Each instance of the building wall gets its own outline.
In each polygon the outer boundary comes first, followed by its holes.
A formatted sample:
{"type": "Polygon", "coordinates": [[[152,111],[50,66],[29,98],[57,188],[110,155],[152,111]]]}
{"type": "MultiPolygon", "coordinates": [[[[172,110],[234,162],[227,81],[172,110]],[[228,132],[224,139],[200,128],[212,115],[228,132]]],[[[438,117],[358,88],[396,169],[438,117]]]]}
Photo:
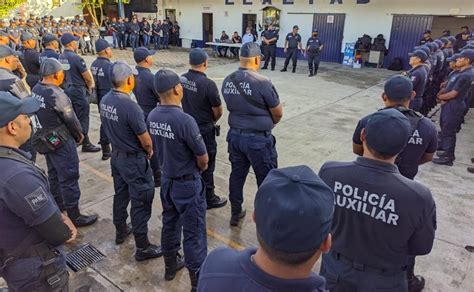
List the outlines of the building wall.
{"type": "MultiPolygon", "coordinates": [[[[380,33],[384,35],[388,42],[390,36],[393,14],[465,15],[474,15],[474,1],[466,0],[452,0],[448,1],[436,0],[373,0],[368,4],[356,4],[356,0],[344,0],[344,4],[337,4],[331,5],[329,0],[314,0],[315,4],[311,4],[306,0],[294,0],[295,4],[291,5],[283,5],[283,0],[273,0],[271,5],[281,10],[281,31],[278,46],[283,46],[285,34],[290,31],[292,26],[296,24],[300,26],[300,33],[304,39],[309,37],[313,22],[312,13],[346,13],[346,18],[343,43],[355,41],[365,33],[374,37],[380,33]]],[[[181,36],[186,39],[202,40],[202,13],[213,13],[214,25],[214,37],[219,37],[221,31],[224,30],[229,33],[236,31],[241,32],[243,13],[257,13],[257,22],[261,24],[261,9],[265,7],[260,0],[252,0],[253,5],[243,5],[243,0],[234,0],[235,5],[225,5],[225,0],[207,0],[203,1],[185,0],[163,0],[159,9],[163,10],[172,8],[177,10],[181,29],[181,36]]]]}

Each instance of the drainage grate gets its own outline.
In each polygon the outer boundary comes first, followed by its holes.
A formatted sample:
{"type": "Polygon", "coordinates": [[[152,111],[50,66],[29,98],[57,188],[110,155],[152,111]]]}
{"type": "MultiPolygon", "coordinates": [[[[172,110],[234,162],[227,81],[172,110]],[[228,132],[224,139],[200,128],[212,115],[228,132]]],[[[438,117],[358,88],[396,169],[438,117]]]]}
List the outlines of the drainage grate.
{"type": "Polygon", "coordinates": [[[82,269],[92,264],[100,261],[106,257],[90,243],[87,243],[76,250],[71,252],[67,254],[66,258],[67,264],[75,273],[82,269]]]}

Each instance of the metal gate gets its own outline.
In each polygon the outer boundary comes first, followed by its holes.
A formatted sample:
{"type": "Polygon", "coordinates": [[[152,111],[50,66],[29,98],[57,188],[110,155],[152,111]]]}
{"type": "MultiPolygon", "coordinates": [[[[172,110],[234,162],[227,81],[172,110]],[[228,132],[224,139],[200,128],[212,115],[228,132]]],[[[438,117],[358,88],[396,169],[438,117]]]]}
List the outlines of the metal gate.
{"type": "MultiPolygon", "coordinates": [[[[321,54],[321,60],[331,62],[341,62],[342,58],[341,48],[342,46],[343,36],[345,21],[345,14],[314,14],[313,28],[319,30],[319,37],[324,44],[324,48],[321,54]]],[[[306,45],[305,43],[302,45],[306,45]]]]}
{"type": "Polygon", "coordinates": [[[391,34],[390,38],[388,55],[385,60],[385,68],[396,58],[402,58],[404,68],[407,69],[409,65],[408,53],[412,51],[415,45],[417,46],[423,35],[424,31],[432,27],[433,16],[425,15],[394,15],[393,18],[391,34]]]}

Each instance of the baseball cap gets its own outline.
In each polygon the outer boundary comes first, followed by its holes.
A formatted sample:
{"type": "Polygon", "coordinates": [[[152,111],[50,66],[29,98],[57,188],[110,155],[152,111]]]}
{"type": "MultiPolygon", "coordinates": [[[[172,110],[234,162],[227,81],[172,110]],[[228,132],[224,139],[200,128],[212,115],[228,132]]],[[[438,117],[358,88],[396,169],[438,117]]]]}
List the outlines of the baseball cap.
{"type": "Polygon", "coordinates": [[[54,74],[62,70],[67,70],[71,69],[69,64],[64,64],[60,63],[57,59],[53,58],[47,58],[41,63],[40,67],[40,71],[39,72],[41,76],[49,76],[54,74]]]}
{"type": "Polygon", "coordinates": [[[104,39],[98,39],[95,43],[97,53],[98,52],[100,52],[110,47],[110,46],[109,42],[104,39]]]}
{"type": "Polygon", "coordinates": [[[414,51],[413,53],[409,53],[410,58],[411,57],[414,56],[412,57],[417,57],[423,62],[425,62],[428,58],[428,56],[424,50],[419,49],[419,50],[414,51]]]}
{"type": "Polygon", "coordinates": [[[133,67],[124,61],[117,61],[113,63],[112,63],[109,69],[110,79],[113,84],[120,82],[127,79],[128,78],[133,74],[134,75],[138,75],[138,71],[133,67]]]}
{"type": "Polygon", "coordinates": [[[370,148],[383,155],[389,155],[394,156],[400,153],[405,147],[411,134],[411,126],[409,120],[402,113],[395,109],[385,109],[372,114],[369,118],[365,127],[366,143],[370,148]]]}
{"type": "Polygon", "coordinates": [[[441,41],[445,44],[447,44],[449,41],[447,37],[444,37],[440,38],[440,40],[441,41]]]}
{"type": "Polygon", "coordinates": [[[457,58],[458,58],[459,54],[455,54],[452,56],[447,58],[446,61],[451,62],[456,62],[457,58]]]}
{"type": "Polygon", "coordinates": [[[444,42],[439,39],[437,39],[433,42],[438,45],[438,49],[444,46],[444,42]]]}
{"type": "Polygon", "coordinates": [[[155,54],[157,52],[153,50],[148,50],[148,49],[144,47],[140,47],[134,50],[134,59],[136,63],[139,63],[143,61],[149,56],[151,56],[155,54]]]}
{"type": "Polygon", "coordinates": [[[3,127],[20,115],[24,114],[29,115],[34,113],[40,109],[41,103],[38,99],[31,97],[20,99],[14,96],[10,93],[5,91],[0,91],[0,112],[2,113],[0,116],[0,127],[3,127]]]}
{"type": "Polygon", "coordinates": [[[413,88],[413,84],[411,80],[407,77],[400,75],[395,75],[386,82],[384,86],[384,92],[387,97],[391,100],[403,100],[410,99],[412,94],[413,88]]]}
{"type": "Polygon", "coordinates": [[[469,44],[467,45],[462,48],[461,47],[461,51],[468,49],[474,49],[474,44],[469,44]]]}
{"type": "Polygon", "coordinates": [[[448,36],[447,38],[449,42],[453,43],[456,42],[456,38],[453,36],[448,36]]]}
{"type": "Polygon", "coordinates": [[[54,35],[50,33],[46,33],[43,37],[42,39],[42,43],[45,45],[50,43],[54,41],[59,41],[57,37],[54,35]]]}
{"type": "Polygon", "coordinates": [[[33,34],[32,34],[28,32],[24,32],[23,34],[22,32],[21,38],[20,36],[21,42],[25,42],[29,40],[34,39],[34,38],[33,34]]]}
{"type": "Polygon", "coordinates": [[[466,58],[470,59],[470,62],[473,63],[474,63],[474,50],[472,49],[465,49],[458,54],[457,59],[460,58],[466,58]]]}
{"type": "Polygon", "coordinates": [[[312,31],[314,34],[314,32],[318,33],[318,29],[313,29],[312,31]]]}
{"type": "Polygon", "coordinates": [[[252,58],[258,56],[262,56],[261,49],[260,51],[260,47],[257,43],[253,42],[248,42],[244,44],[243,44],[240,50],[240,56],[246,58],[252,58]]]}
{"type": "Polygon", "coordinates": [[[413,49],[415,49],[416,52],[416,50],[420,50],[424,51],[427,55],[428,57],[431,53],[431,48],[430,50],[429,46],[425,45],[420,45],[422,46],[417,46],[413,49]]]}
{"type": "Polygon", "coordinates": [[[184,77],[180,76],[176,73],[170,69],[160,69],[155,75],[154,78],[154,87],[156,92],[161,93],[165,92],[175,87],[177,84],[186,82],[188,80],[184,77]]]}
{"type": "Polygon", "coordinates": [[[21,54],[21,53],[16,51],[12,49],[8,46],[4,45],[0,45],[0,58],[4,58],[12,55],[16,56],[20,56],[21,54]]]}
{"type": "Polygon", "coordinates": [[[435,42],[431,42],[431,43],[426,44],[429,45],[432,50],[432,51],[436,51],[439,50],[440,46],[439,44],[435,42]]]}
{"type": "Polygon", "coordinates": [[[66,45],[72,42],[73,41],[78,41],[79,39],[79,37],[76,37],[74,36],[70,33],[65,33],[61,38],[61,43],[62,45],[66,45]]]}
{"type": "Polygon", "coordinates": [[[195,48],[193,49],[192,49],[189,55],[189,61],[191,65],[198,65],[202,64],[208,59],[208,55],[205,51],[200,48],[195,48]]]}
{"type": "Polygon", "coordinates": [[[258,190],[254,202],[257,233],[266,245],[278,251],[290,253],[296,253],[314,250],[320,246],[329,233],[334,210],[334,194],[331,188],[324,183],[308,166],[301,165],[292,167],[271,170],[258,190]]]}
{"type": "Polygon", "coordinates": [[[426,30],[422,33],[425,34],[431,34],[431,30],[426,30]]]}

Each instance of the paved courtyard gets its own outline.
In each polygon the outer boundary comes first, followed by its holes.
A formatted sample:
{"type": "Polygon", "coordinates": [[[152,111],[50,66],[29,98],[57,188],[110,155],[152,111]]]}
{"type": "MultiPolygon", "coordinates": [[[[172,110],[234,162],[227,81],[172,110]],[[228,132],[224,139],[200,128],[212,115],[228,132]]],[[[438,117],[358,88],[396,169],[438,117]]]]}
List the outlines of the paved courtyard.
{"type": "MultiPolygon", "coordinates": [[[[319,76],[309,79],[307,75],[306,64],[300,60],[297,74],[279,72],[283,62],[279,58],[276,71],[261,72],[272,80],[279,93],[284,109],[284,119],[275,129],[280,167],[307,164],[317,172],[320,166],[327,160],[353,160],[351,136],[358,120],[363,116],[382,107],[381,97],[383,80],[394,73],[383,69],[348,69],[336,64],[323,63],[319,76]]],[[[465,172],[474,153],[474,114],[472,110],[459,136],[455,167],[438,166],[431,163],[422,166],[417,179],[430,187],[437,205],[438,227],[434,248],[430,255],[417,258],[416,272],[425,276],[427,283],[426,291],[474,291],[474,255],[465,249],[465,245],[474,245],[474,175],[465,172]]],[[[113,188],[109,162],[101,162],[99,154],[80,154],[81,187],[82,191],[81,204],[84,212],[99,213],[99,221],[91,227],[80,229],[76,245],[68,246],[69,250],[86,242],[91,243],[107,256],[104,260],[82,271],[72,275],[72,291],[189,291],[189,279],[186,271],[180,271],[173,282],[164,282],[164,264],[162,258],[138,264],[133,258],[134,242],[131,236],[123,245],[117,246],[114,242],[115,230],[111,220],[113,188]]],[[[256,189],[255,177],[250,175],[245,188],[245,206],[249,212],[240,228],[229,228],[230,207],[207,211],[207,227],[209,251],[224,244],[238,249],[256,245],[255,227],[250,215],[253,210],[253,200],[256,189]]],[[[218,155],[216,169],[216,193],[227,197],[230,166],[227,156],[225,133],[228,128],[226,112],[221,122],[224,135],[218,138],[218,155]]],[[[171,67],[181,74],[186,70],[187,52],[183,51],[159,52],[156,57],[156,67],[171,67]]],[[[238,67],[236,60],[212,58],[210,62],[209,76],[221,86],[223,78],[238,67]]],[[[149,225],[151,242],[159,243],[161,227],[161,206],[159,198],[159,189],[156,189],[153,215],[149,225]]],[[[91,137],[94,142],[98,141],[99,118],[96,107],[91,107],[91,137]]],[[[116,51],[115,59],[126,60],[133,64],[132,51],[116,51]]],[[[40,158],[40,165],[45,166],[44,160],[40,158]]],[[[89,65],[93,58],[87,57],[89,65]]]]}

